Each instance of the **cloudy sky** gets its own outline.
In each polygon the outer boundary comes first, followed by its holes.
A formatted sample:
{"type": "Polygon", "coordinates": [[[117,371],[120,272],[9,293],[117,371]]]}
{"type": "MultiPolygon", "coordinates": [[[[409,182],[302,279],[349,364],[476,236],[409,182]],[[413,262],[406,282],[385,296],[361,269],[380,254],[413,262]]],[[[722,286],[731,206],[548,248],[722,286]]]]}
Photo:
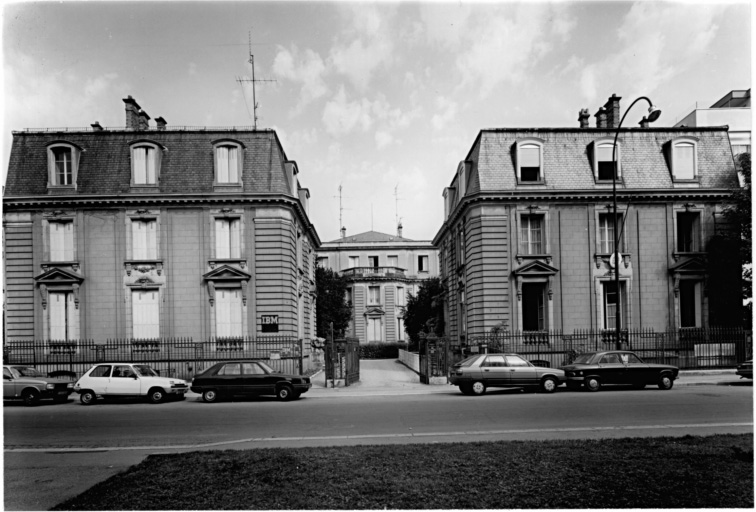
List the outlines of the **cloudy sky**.
{"type": "MultiPolygon", "coordinates": [[[[669,127],[698,104],[707,107],[731,90],[751,88],[751,13],[748,1],[737,2],[429,2],[83,2],[3,4],[4,128],[2,139],[4,179],[12,130],[47,127],[87,127],[96,120],[108,128],[125,126],[122,98],[131,94],[151,117],[163,116],[171,126],[252,126],[252,88],[236,79],[252,76],[248,60],[250,35],[257,79],[275,80],[257,84],[258,127],[276,129],[289,159],[299,163],[301,186],[311,189],[310,216],[322,241],[339,238],[339,185],[342,189],[343,222],[349,235],[372,230],[394,234],[400,217],[406,238],[430,241],[441,226],[443,214],[442,192],[482,128],[576,126],[579,109],[588,108],[592,115],[613,92],[623,98],[623,108],[639,95],[648,96],[664,111],[657,124],[669,127]]],[[[644,113],[640,103],[624,123],[634,126],[644,113]]]]}

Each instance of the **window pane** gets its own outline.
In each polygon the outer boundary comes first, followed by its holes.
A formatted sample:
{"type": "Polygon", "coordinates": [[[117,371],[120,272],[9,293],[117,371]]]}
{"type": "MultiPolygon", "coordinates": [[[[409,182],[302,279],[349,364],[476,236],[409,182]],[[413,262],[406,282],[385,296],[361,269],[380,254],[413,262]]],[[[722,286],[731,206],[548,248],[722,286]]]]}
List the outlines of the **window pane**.
{"type": "Polygon", "coordinates": [[[228,162],[228,148],[222,146],[217,148],[216,149],[216,161],[217,181],[220,183],[229,183],[228,162]]]}
{"type": "Polygon", "coordinates": [[[57,185],[68,185],[72,184],[72,152],[70,148],[57,148],[53,150],[53,152],[55,159],[55,164],[57,185]]]}
{"type": "Polygon", "coordinates": [[[68,313],[67,315],[68,300],[66,292],[50,292],[48,296],[48,301],[50,329],[50,340],[68,340],[68,313]]]}
{"type": "Polygon", "coordinates": [[[674,164],[674,175],[676,179],[694,179],[695,177],[694,157],[695,147],[693,144],[685,143],[679,143],[674,146],[673,166],[674,164]]]}
{"type": "Polygon", "coordinates": [[[241,291],[237,289],[218,289],[216,293],[216,335],[219,337],[233,337],[237,338],[242,337],[242,308],[241,291]]]}
{"type": "Polygon", "coordinates": [[[520,146],[519,150],[520,162],[520,167],[540,167],[540,148],[537,146],[520,146]]]}
{"type": "Polygon", "coordinates": [[[240,219],[234,219],[229,221],[229,253],[231,258],[240,258],[240,231],[241,223],[240,219]]]}
{"type": "Polygon", "coordinates": [[[696,212],[680,212],[677,216],[677,250],[681,252],[693,252],[701,250],[699,242],[700,238],[700,214],[696,212]]]}
{"type": "Polygon", "coordinates": [[[146,170],[146,184],[156,184],[156,169],[155,152],[154,148],[145,148],[146,170]]]}
{"type": "Polygon", "coordinates": [[[146,148],[134,148],[132,151],[133,164],[134,172],[134,184],[146,184],[146,148]]]}
{"type": "Polygon", "coordinates": [[[228,222],[224,219],[216,219],[216,258],[230,258],[230,227],[228,222]]]}

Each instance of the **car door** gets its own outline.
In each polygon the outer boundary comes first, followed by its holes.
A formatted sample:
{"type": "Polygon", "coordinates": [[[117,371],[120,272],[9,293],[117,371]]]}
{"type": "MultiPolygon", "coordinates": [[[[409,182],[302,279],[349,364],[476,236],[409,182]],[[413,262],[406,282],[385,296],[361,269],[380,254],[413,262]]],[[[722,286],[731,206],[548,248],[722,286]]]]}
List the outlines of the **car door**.
{"type": "Polygon", "coordinates": [[[88,376],[82,383],[82,388],[86,389],[90,389],[98,395],[104,395],[108,386],[112,368],[112,365],[99,365],[90,371],[88,376]]]}
{"type": "Polygon", "coordinates": [[[16,395],[16,386],[14,376],[10,369],[4,366],[3,371],[3,388],[4,392],[3,394],[4,398],[14,398],[16,395]]]}
{"type": "Polygon", "coordinates": [[[649,365],[643,362],[633,353],[622,353],[620,357],[626,367],[625,379],[627,383],[634,384],[646,384],[655,383],[658,377],[650,371],[649,365]]]}
{"type": "Polygon", "coordinates": [[[506,361],[503,355],[495,355],[488,355],[480,365],[483,380],[487,386],[504,386],[508,385],[509,379],[509,369],[507,368],[506,361]]]}
{"type": "Polygon", "coordinates": [[[227,363],[216,373],[216,380],[218,388],[222,393],[234,395],[243,394],[244,391],[243,380],[240,362],[230,362],[232,363],[227,363]]]}
{"type": "Polygon", "coordinates": [[[243,394],[248,395],[259,395],[264,393],[266,389],[266,372],[256,363],[254,362],[242,363],[243,383],[243,394]]]}
{"type": "Polygon", "coordinates": [[[506,360],[509,371],[509,380],[508,384],[512,386],[528,386],[538,384],[538,377],[536,368],[528,362],[528,361],[517,355],[507,355],[506,360]]]}
{"type": "Polygon", "coordinates": [[[130,365],[114,365],[112,373],[107,385],[105,394],[109,395],[130,396],[137,396],[142,393],[141,382],[138,376],[130,365]]]}
{"type": "Polygon", "coordinates": [[[603,383],[608,384],[619,384],[626,383],[625,366],[617,353],[609,353],[602,356],[599,361],[599,374],[603,383]]]}

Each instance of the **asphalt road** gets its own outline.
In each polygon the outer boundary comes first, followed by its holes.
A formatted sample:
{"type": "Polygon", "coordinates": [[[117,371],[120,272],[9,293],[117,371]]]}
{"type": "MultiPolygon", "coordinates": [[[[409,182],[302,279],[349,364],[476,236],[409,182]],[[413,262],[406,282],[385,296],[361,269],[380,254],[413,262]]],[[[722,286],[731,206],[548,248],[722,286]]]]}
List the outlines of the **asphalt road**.
{"type": "Polygon", "coordinates": [[[606,389],[598,393],[572,392],[560,389],[553,395],[526,393],[515,390],[490,391],[484,397],[466,397],[450,386],[447,392],[424,395],[304,398],[295,402],[282,403],[266,398],[208,404],[194,400],[154,405],[137,402],[99,404],[88,408],[73,400],[63,405],[48,405],[32,408],[7,404],[4,408],[5,509],[10,510],[44,510],[139,462],[148,454],[198,450],[339,445],[497,440],[526,440],[618,437],[704,435],[718,433],[753,433],[753,388],[749,386],[691,386],[662,391],[652,387],[642,391],[627,389],[606,389]]]}

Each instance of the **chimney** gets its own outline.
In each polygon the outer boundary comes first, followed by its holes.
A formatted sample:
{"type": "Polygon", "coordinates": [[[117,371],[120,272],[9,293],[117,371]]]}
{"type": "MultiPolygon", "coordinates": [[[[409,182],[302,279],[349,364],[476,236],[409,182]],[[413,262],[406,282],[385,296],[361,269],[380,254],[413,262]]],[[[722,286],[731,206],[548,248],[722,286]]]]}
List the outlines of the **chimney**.
{"type": "Polygon", "coordinates": [[[586,108],[580,110],[578,119],[580,124],[580,128],[588,128],[589,126],[589,119],[590,117],[589,110],[586,108]]]}
{"type": "Polygon", "coordinates": [[[341,229],[341,237],[342,239],[346,237],[346,229],[347,228],[343,227],[341,229]]]}
{"type": "Polygon", "coordinates": [[[397,230],[397,236],[401,238],[403,236],[402,233],[403,227],[401,223],[401,221],[398,225],[397,230]]]}
{"type": "Polygon", "coordinates": [[[138,116],[139,130],[145,130],[149,129],[149,121],[151,118],[145,111],[141,110],[140,109],[138,116]]]}
{"type": "Polygon", "coordinates": [[[99,124],[99,121],[95,121],[91,126],[94,132],[99,132],[103,131],[103,127],[99,124]]]}
{"type": "Polygon", "coordinates": [[[138,113],[140,109],[140,107],[136,101],[129,95],[126,99],[122,99],[125,104],[126,122],[126,129],[134,130],[138,129],[139,125],[139,117],[138,113]]]}
{"type": "Polygon", "coordinates": [[[597,118],[596,127],[599,128],[605,128],[607,127],[606,116],[606,111],[604,107],[600,107],[596,114],[593,115],[597,118]]]}
{"type": "Polygon", "coordinates": [[[612,95],[604,106],[605,110],[606,108],[607,116],[606,127],[614,129],[618,128],[621,118],[620,105],[620,101],[621,97],[619,97],[615,94],[612,95]]]}
{"type": "Polygon", "coordinates": [[[162,131],[164,131],[167,123],[165,119],[161,117],[155,118],[155,120],[157,126],[157,130],[162,131]]]}

